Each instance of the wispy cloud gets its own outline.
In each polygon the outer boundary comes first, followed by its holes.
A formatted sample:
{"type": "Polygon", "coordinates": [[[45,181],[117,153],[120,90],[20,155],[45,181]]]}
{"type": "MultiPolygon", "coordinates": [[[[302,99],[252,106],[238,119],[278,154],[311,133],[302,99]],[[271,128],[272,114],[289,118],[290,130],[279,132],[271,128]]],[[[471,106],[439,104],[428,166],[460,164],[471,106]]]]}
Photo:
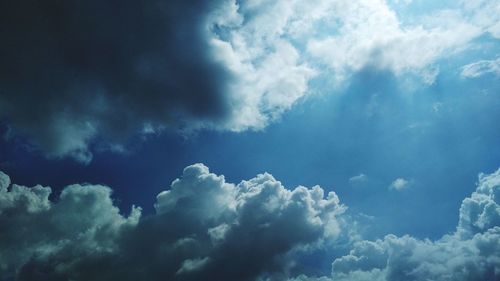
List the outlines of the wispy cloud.
{"type": "Polygon", "coordinates": [[[362,173],[361,173],[358,175],[354,176],[350,178],[349,179],[349,183],[352,184],[359,184],[364,183],[368,181],[368,176],[362,173]]]}
{"type": "Polygon", "coordinates": [[[462,67],[461,76],[465,78],[476,78],[490,73],[497,76],[500,76],[500,58],[493,60],[482,60],[466,65],[462,67]]]}

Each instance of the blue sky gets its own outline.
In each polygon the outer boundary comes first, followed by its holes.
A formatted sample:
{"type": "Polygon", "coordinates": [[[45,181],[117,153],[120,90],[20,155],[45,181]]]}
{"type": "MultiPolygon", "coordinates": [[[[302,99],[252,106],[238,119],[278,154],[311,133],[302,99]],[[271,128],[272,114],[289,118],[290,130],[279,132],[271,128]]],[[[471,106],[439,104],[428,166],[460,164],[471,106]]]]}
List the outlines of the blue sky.
{"type": "MultiPolygon", "coordinates": [[[[474,264],[499,257],[498,244],[490,254],[474,256],[453,252],[448,243],[498,242],[500,209],[498,200],[500,151],[500,43],[500,6],[494,1],[447,2],[409,1],[321,1],[313,2],[220,1],[212,5],[168,4],[202,18],[195,21],[170,14],[145,14],[144,19],[169,18],[173,28],[161,29],[138,38],[145,41],[136,47],[119,34],[108,41],[88,33],[98,43],[83,46],[92,52],[72,50],[72,35],[47,29],[39,32],[69,38],[68,54],[99,58],[109,42],[120,52],[133,52],[129,62],[115,66],[112,62],[76,63],[54,54],[32,56],[43,61],[55,56],[62,66],[49,66],[47,72],[58,75],[63,82],[53,89],[49,78],[29,75],[41,67],[35,61],[19,68],[24,75],[8,76],[2,68],[5,97],[0,99],[1,122],[0,168],[14,184],[51,186],[54,210],[60,193],[77,194],[82,191],[65,187],[74,183],[102,184],[113,189],[113,204],[120,208],[120,214],[108,215],[120,225],[134,224],[132,215],[127,218],[131,205],[142,206],[142,218],[133,234],[118,234],[140,243],[146,234],[164,231],[182,232],[203,207],[205,214],[217,213],[221,201],[205,203],[213,197],[196,188],[213,186],[205,169],[190,164],[202,163],[217,175],[224,175],[226,182],[237,184],[266,172],[284,185],[276,193],[297,192],[296,186],[320,186],[326,193],[333,191],[339,198],[333,222],[320,215],[324,236],[298,236],[280,252],[274,248],[253,253],[267,263],[245,270],[241,280],[297,280],[344,280],[420,280],[418,276],[441,279],[456,266],[430,254],[424,261],[417,253],[440,251],[469,258],[474,264]],[[166,53],[142,45],[155,44],[161,32],[166,32],[166,53]],[[31,76],[40,89],[38,95],[21,85],[31,76]],[[183,207],[170,207],[170,203],[193,196],[183,207]],[[167,214],[178,226],[158,223],[167,214]],[[442,265],[443,271],[424,268],[428,262],[442,265]],[[176,70],[172,83],[162,81],[162,77],[176,70]],[[60,73],[65,69],[80,78],[74,79],[60,73]],[[132,60],[139,57],[137,67],[129,71],[132,60]],[[186,50],[178,46],[191,42],[196,44],[186,50]],[[182,37],[193,29],[201,33],[182,37]],[[476,211],[466,212],[478,200],[476,211]],[[355,264],[364,257],[369,265],[355,264]],[[394,258],[393,267],[383,265],[394,258]],[[312,247],[303,252],[298,245],[312,247]],[[481,173],[493,175],[479,179],[481,173]],[[407,271],[407,259],[413,262],[407,271]],[[200,24],[209,29],[197,29],[200,24]]],[[[217,265],[236,253],[229,247],[198,252],[179,262],[175,276],[180,280],[203,280],[198,270],[223,280],[235,277],[217,265]]],[[[278,244],[279,233],[248,241],[243,237],[256,226],[241,217],[234,220],[249,229],[240,229],[227,221],[209,229],[209,233],[241,233],[236,249],[278,244]]],[[[451,280],[497,280],[500,264],[491,262],[468,270],[466,275],[454,275],[451,280]]],[[[30,252],[24,257],[0,257],[8,274],[31,270],[23,263],[30,252]]],[[[60,274],[64,277],[95,278],[84,266],[77,265],[60,274]]],[[[285,219],[282,226],[304,233],[314,226],[299,220],[296,225],[285,219]]],[[[113,29],[115,24],[89,14],[84,16],[113,29]]],[[[17,221],[4,219],[15,235],[17,221]]],[[[137,272],[157,267],[140,263],[137,272]]],[[[151,239],[174,250],[174,243],[151,239]]],[[[74,25],[75,29],[92,30],[88,25],[74,25]]],[[[317,214],[328,213],[323,207],[315,207],[317,214]]],[[[12,244],[6,235],[0,247],[12,244]]],[[[133,24],[141,24],[143,17],[134,17],[133,24]]],[[[2,193],[6,202],[19,202],[2,193]]],[[[55,251],[50,258],[56,261],[61,253],[55,251]]],[[[242,184],[235,187],[240,192],[248,192],[242,184]]],[[[43,256],[33,264],[48,262],[43,256]]],[[[17,34],[29,37],[21,27],[17,34]]],[[[108,204],[105,198],[92,204],[108,204]]],[[[157,280],[149,275],[133,276],[157,280]]],[[[121,251],[133,251],[124,245],[121,251]]],[[[124,278],[111,272],[112,278],[124,278]]]]}

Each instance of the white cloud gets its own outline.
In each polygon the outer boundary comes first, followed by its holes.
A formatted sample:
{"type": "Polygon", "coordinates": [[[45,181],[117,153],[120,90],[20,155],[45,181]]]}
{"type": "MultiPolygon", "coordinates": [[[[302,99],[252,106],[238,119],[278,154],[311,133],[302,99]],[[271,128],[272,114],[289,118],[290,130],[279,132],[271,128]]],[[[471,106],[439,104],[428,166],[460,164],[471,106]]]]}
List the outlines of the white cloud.
{"type": "Polygon", "coordinates": [[[398,178],[394,180],[389,187],[389,189],[393,189],[398,191],[401,190],[405,189],[409,187],[411,183],[410,181],[403,178],[398,178]]]}
{"type": "Polygon", "coordinates": [[[301,1],[247,1],[236,4],[236,1],[226,1],[226,5],[221,6],[221,10],[215,12],[218,31],[214,33],[211,43],[215,57],[233,73],[235,78],[229,85],[230,97],[232,101],[231,118],[225,124],[215,124],[219,128],[240,131],[250,129],[261,129],[281,116],[284,111],[290,109],[293,104],[307,93],[308,81],[315,75],[315,71],[302,59],[299,52],[287,38],[288,27],[297,15],[297,8],[301,1]]]}
{"type": "Polygon", "coordinates": [[[413,72],[421,75],[425,83],[432,83],[437,73],[437,68],[432,66],[438,59],[457,51],[464,47],[467,43],[481,34],[482,30],[462,17],[458,11],[441,11],[421,19],[421,21],[411,25],[403,25],[396,14],[384,0],[367,1],[332,1],[330,17],[336,24],[334,34],[328,34],[325,38],[319,39],[314,38],[309,41],[307,50],[311,55],[327,65],[333,70],[337,79],[341,80],[347,78],[351,72],[355,72],[367,67],[374,67],[378,69],[388,70],[398,75],[408,72],[413,72]]]}
{"type": "Polygon", "coordinates": [[[491,73],[497,76],[500,76],[500,58],[498,58],[494,60],[482,60],[472,63],[466,65],[462,67],[461,76],[465,78],[474,78],[479,77],[486,74],[491,73]]]}
{"type": "Polygon", "coordinates": [[[350,178],[349,179],[349,183],[352,184],[360,184],[365,182],[369,179],[368,178],[365,174],[361,173],[361,174],[354,176],[350,178]]]}

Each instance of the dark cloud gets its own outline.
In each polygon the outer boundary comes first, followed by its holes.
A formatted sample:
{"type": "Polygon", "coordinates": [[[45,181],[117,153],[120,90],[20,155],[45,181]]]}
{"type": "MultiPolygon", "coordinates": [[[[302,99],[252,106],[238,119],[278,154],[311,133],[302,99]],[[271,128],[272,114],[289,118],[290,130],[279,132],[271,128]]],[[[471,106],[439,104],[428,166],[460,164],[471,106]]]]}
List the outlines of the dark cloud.
{"type": "Polygon", "coordinates": [[[132,1],[75,1],[50,0],[46,1],[23,0],[0,2],[0,62],[0,118],[7,118],[10,123],[34,139],[49,155],[56,156],[71,154],[82,161],[88,161],[91,156],[86,146],[96,133],[112,140],[120,139],[128,133],[141,131],[145,125],[182,127],[184,123],[194,120],[217,120],[225,118],[227,114],[226,84],[231,78],[225,67],[213,59],[208,38],[209,24],[207,19],[209,12],[221,1],[132,1]]]}
{"type": "Polygon", "coordinates": [[[170,190],[160,193],[157,198],[156,214],[140,219],[140,209],[134,208],[128,217],[123,216],[113,204],[108,187],[96,185],[72,185],[65,188],[56,202],[49,201],[50,188],[40,186],[29,188],[10,184],[8,177],[0,172],[0,225],[5,226],[0,235],[0,281],[15,277],[19,280],[253,280],[261,276],[286,273],[291,264],[291,252],[298,252],[319,246],[324,239],[336,237],[340,231],[337,218],[344,210],[335,193],[329,193],[326,197],[320,186],[309,189],[303,187],[287,190],[269,174],[263,174],[237,185],[225,182],[224,177],[210,173],[207,167],[197,164],[186,168],[181,178],[173,182],[170,190]]]}

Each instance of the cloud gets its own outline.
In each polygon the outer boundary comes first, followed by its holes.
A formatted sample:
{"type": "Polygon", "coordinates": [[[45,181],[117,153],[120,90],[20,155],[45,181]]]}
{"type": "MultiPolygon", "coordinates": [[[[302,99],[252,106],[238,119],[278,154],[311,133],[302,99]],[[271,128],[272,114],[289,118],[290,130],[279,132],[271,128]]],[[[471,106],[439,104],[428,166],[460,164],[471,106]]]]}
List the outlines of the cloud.
{"type": "Polygon", "coordinates": [[[141,218],[140,209],[133,207],[130,215],[126,217],[115,207],[108,187],[97,185],[70,185],[64,189],[56,201],[48,200],[52,190],[48,187],[36,186],[31,188],[10,184],[8,177],[0,172],[0,225],[7,226],[0,234],[0,280],[236,280],[253,280],[258,277],[278,273],[284,274],[291,265],[291,252],[296,253],[319,246],[324,239],[335,239],[340,231],[338,217],[345,209],[333,191],[326,195],[318,185],[310,189],[300,186],[292,190],[286,189],[269,174],[262,174],[236,185],[226,182],[223,176],[212,174],[203,164],[196,164],[185,168],[182,177],[173,182],[170,189],[159,194],[155,206],[156,214],[141,218]]]}
{"type": "Polygon", "coordinates": [[[403,178],[398,178],[394,180],[389,187],[389,189],[393,189],[398,191],[401,190],[405,189],[409,187],[411,183],[410,181],[403,178]]]}
{"type": "Polygon", "coordinates": [[[108,1],[59,1],[41,2],[28,0],[0,4],[0,35],[5,43],[0,46],[2,62],[0,69],[0,118],[4,119],[20,133],[26,135],[50,157],[71,156],[84,164],[92,160],[92,144],[101,140],[116,145],[124,143],[129,135],[168,129],[187,131],[203,128],[237,131],[262,128],[276,119],[306,93],[309,80],[315,72],[303,62],[297,50],[279,31],[289,21],[287,16],[280,22],[261,24],[271,18],[271,13],[285,6],[285,1],[267,12],[267,5],[244,4],[240,7],[235,1],[122,1],[118,6],[108,1]]]}
{"type": "Polygon", "coordinates": [[[352,184],[358,184],[365,183],[368,179],[368,178],[365,174],[361,173],[361,174],[354,176],[350,178],[349,179],[349,183],[352,184]]]}
{"type": "Polygon", "coordinates": [[[500,276],[500,215],[500,169],[489,175],[480,174],[477,190],[463,200],[459,214],[459,221],[456,231],[435,241],[418,239],[408,235],[400,237],[391,234],[375,241],[361,240],[355,242],[349,254],[333,260],[331,276],[313,277],[302,275],[290,280],[301,281],[310,281],[347,280],[351,281],[372,280],[388,281],[409,280],[461,280],[465,281],[482,280],[498,280],[500,276]]]}
{"type": "Polygon", "coordinates": [[[490,73],[497,76],[500,76],[500,58],[493,60],[482,60],[472,63],[466,65],[462,67],[461,76],[465,78],[476,78],[484,75],[490,73]]]}
{"type": "Polygon", "coordinates": [[[337,32],[319,38],[310,40],[307,45],[307,51],[315,58],[332,69],[337,80],[343,80],[349,77],[351,73],[369,67],[390,71],[397,75],[405,73],[415,73],[423,77],[424,82],[432,84],[439,71],[433,64],[439,59],[461,49],[470,41],[482,34],[483,29],[473,24],[457,10],[443,10],[416,20],[416,23],[410,25],[401,21],[395,11],[390,8],[386,1],[331,1],[329,7],[330,12],[328,21],[337,32]]]}
{"type": "Polygon", "coordinates": [[[70,185],[63,190],[57,200],[48,200],[52,190],[48,187],[37,186],[30,188],[11,184],[8,176],[0,172],[0,225],[7,226],[0,234],[0,280],[183,280],[284,280],[293,272],[300,275],[288,279],[296,281],[363,280],[497,280],[500,276],[500,169],[489,175],[480,174],[477,189],[461,203],[456,231],[437,240],[419,239],[408,235],[398,236],[390,234],[376,241],[353,239],[349,253],[335,259],[332,264],[332,274],[327,276],[309,276],[301,273],[300,264],[294,259],[315,250],[337,251],[335,244],[324,242],[333,241],[348,229],[342,218],[345,208],[334,193],[325,194],[321,187],[287,189],[269,174],[262,174],[236,185],[225,181],[224,177],[213,174],[202,163],[185,167],[182,177],[173,182],[170,189],[158,194],[155,206],[157,214],[141,217],[140,208],[133,207],[129,216],[123,215],[113,204],[110,188],[99,185],[70,185]]]}
{"type": "Polygon", "coordinates": [[[329,0],[307,1],[238,1],[234,0],[200,1],[122,1],[118,6],[108,1],[44,1],[22,0],[0,5],[0,35],[5,43],[0,46],[2,62],[0,66],[0,119],[13,128],[12,132],[25,136],[49,157],[71,157],[83,163],[90,163],[95,147],[123,147],[130,136],[171,130],[185,134],[203,129],[232,131],[259,130],[276,121],[298,101],[309,94],[310,80],[322,73],[332,73],[336,81],[349,78],[352,74],[367,68],[383,69],[398,75],[415,72],[426,83],[432,83],[439,72],[438,60],[464,50],[472,40],[486,33],[494,37],[498,34],[498,5],[493,1],[462,2],[454,9],[440,10],[404,23],[385,1],[337,1],[329,0]]]}

